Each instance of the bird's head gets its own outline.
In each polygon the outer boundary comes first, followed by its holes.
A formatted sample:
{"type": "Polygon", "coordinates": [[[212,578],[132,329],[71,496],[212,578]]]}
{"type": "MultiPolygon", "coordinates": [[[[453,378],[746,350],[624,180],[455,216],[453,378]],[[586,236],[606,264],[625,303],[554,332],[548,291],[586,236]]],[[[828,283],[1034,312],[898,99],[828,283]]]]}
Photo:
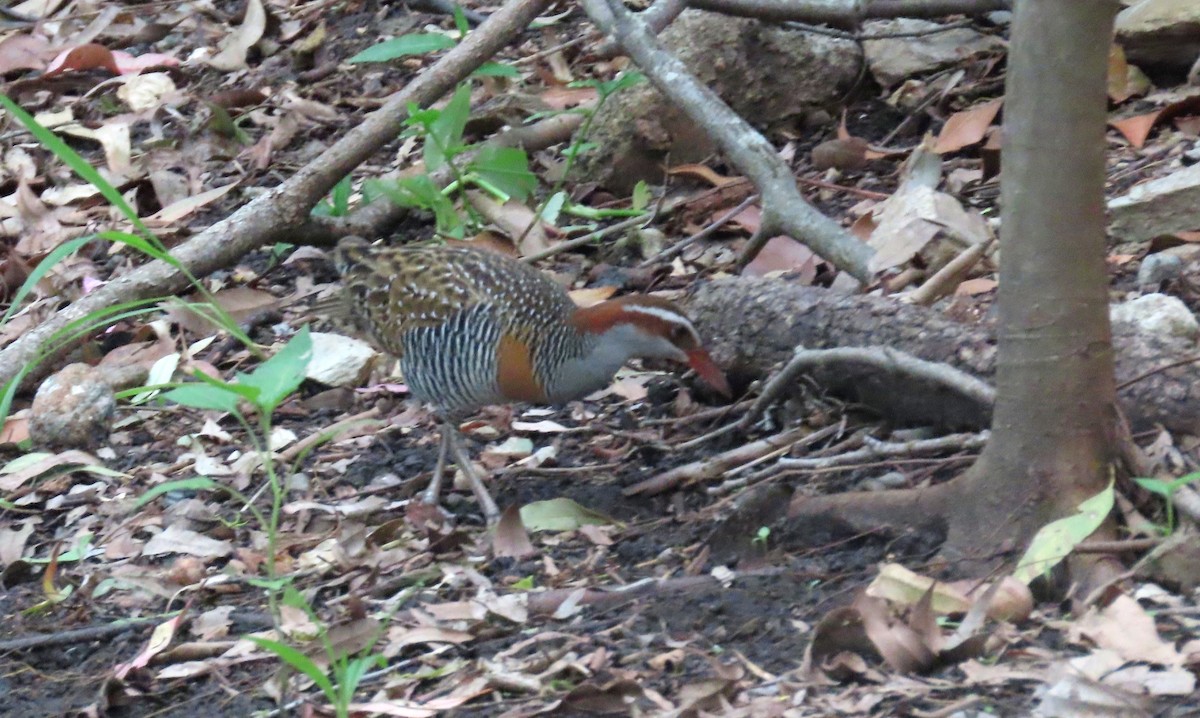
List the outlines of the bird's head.
{"type": "Polygon", "coordinates": [[[672,302],[658,297],[646,295],[629,295],[577,310],[573,322],[580,331],[601,335],[606,341],[622,344],[628,357],[669,359],[689,365],[704,382],[727,398],[731,393],[727,380],[703,346],[694,325],[685,312],[672,302]]]}

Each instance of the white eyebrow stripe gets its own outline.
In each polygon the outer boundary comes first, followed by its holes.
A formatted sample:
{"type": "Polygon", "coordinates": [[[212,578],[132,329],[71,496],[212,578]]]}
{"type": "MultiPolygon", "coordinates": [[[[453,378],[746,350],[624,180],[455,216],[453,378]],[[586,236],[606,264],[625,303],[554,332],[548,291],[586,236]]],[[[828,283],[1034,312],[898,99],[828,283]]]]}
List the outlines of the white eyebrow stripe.
{"type": "Polygon", "coordinates": [[[627,304],[622,308],[626,311],[632,313],[638,313],[658,318],[668,323],[684,326],[695,335],[695,329],[690,320],[676,312],[659,307],[654,306],[631,304],[627,304]]]}

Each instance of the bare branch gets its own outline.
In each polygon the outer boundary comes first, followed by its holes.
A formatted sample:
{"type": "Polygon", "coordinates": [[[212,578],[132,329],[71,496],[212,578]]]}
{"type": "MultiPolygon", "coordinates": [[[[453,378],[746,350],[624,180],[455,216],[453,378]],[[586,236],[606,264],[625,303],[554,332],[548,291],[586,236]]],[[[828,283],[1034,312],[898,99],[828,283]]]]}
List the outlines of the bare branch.
{"type": "MultiPolygon", "coordinates": [[[[663,48],[641,20],[631,15],[620,3],[603,0],[583,0],[583,5],[589,16],[600,28],[611,34],[663,94],[678,106],[713,139],[732,164],[752,180],[764,198],[762,224],[801,241],[840,269],[865,282],[872,277],[867,262],[874,251],[807,203],[797,189],[795,179],[769,143],[710,89],[697,81],[680,60],[663,48]]],[[[749,247],[739,262],[744,265],[754,256],[749,247]]]]}
{"type": "Polygon", "coordinates": [[[790,21],[828,25],[844,29],[853,29],[866,19],[887,19],[903,17],[930,18],[952,15],[982,15],[989,12],[1011,9],[1010,0],[690,0],[689,7],[731,15],[774,21],[790,21]]]}

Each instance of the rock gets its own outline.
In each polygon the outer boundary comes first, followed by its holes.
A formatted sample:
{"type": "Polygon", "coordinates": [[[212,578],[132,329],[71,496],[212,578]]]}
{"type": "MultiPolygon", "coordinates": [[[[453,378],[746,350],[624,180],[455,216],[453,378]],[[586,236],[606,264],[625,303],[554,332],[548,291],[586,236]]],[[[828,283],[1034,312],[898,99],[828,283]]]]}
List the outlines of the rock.
{"type": "Polygon", "coordinates": [[[1180,70],[1186,70],[1197,58],[1200,53],[1200,4],[1193,0],[1139,0],[1120,12],[1115,20],[1116,40],[1123,48],[1129,60],[1140,63],[1164,65],[1180,70]]]}
{"type": "Polygon", "coordinates": [[[1144,183],[1133,188],[1124,196],[1113,199],[1108,203],[1109,221],[1109,231],[1122,242],[1148,241],[1159,235],[1192,230],[1200,225],[1200,163],[1174,172],[1164,177],[1144,183]]]}
{"type": "Polygon", "coordinates": [[[70,449],[91,449],[107,442],[116,405],[113,389],[99,371],[86,364],[76,363],[67,366],[44,381],[36,393],[31,407],[30,436],[35,445],[55,451],[70,449]]]}
{"type": "Polygon", "coordinates": [[[866,154],[869,148],[868,143],[861,138],[852,137],[844,139],[840,138],[826,141],[816,146],[811,153],[813,168],[822,171],[832,168],[842,171],[852,171],[860,169],[866,165],[867,161],[866,154]]]}
{"type": "Polygon", "coordinates": [[[1182,276],[1184,263],[1181,257],[1172,254],[1156,253],[1147,256],[1143,259],[1138,271],[1137,280],[1139,288],[1147,292],[1159,292],[1165,283],[1177,279],[1182,276]]]}
{"type": "Polygon", "coordinates": [[[327,386],[359,386],[367,379],[378,353],[371,346],[360,340],[338,334],[315,332],[311,334],[313,353],[306,372],[306,378],[311,379],[327,386]]]}
{"type": "MultiPolygon", "coordinates": [[[[696,10],[686,10],[659,37],[687,67],[689,71],[725,100],[733,110],[759,129],[769,132],[804,125],[809,115],[824,112],[823,106],[834,103],[856,79],[860,61],[855,43],[796,30],[751,19],[730,17],[696,10]]],[[[710,139],[647,81],[616,95],[598,110],[589,140],[598,143],[599,149],[582,157],[576,168],[578,174],[622,194],[629,192],[638,180],[661,183],[664,160],[676,165],[702,161],[715,151],[710,139]]]]}
{"type": "Polygon", "coordinates": [[[1179,298],[1158,293],[1151,293],[1111,307],[1111,318],[1114,323],[1123,323],[1135,326],[1139,331],[1152,334],[1178,337],[1194,341],[1200,334],[1200,325],[1193,314],[1179,298]]]}
{"type": "MultiPolygon", "coordinates": [[[[863,41],[863,45],[868,65],[877,82],[886,88],[915,75],[925,74],[962,61],[964,57],[981,52],[1003,50],[1006,44],[999,38],[982,34],[968,28],[957,28],[941,32],[863,41]]],[[[940,28],[939,23],[913,18],[902,18],[864,23],[863,33],[876,36],[920,33],[940,28]]]]}

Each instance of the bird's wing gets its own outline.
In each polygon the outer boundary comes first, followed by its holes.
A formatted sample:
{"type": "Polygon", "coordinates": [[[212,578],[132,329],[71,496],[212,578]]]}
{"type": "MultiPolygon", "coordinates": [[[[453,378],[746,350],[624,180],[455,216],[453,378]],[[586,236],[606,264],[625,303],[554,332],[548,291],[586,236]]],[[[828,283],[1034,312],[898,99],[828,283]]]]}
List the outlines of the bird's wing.
{"type": "Polygon", "coordinates": [[[342,274],[349,311],[383,348],[399,357],[403,355],[402,336],[412,329],[438,327],[462,312],[483,303],[494,306],[507,331],[535,331],[573,311],[574,306],[565,291],[536,269],[484,251],[435,247],[373,247],[355,243],[340,245],[333,258],[342,274]]]}

